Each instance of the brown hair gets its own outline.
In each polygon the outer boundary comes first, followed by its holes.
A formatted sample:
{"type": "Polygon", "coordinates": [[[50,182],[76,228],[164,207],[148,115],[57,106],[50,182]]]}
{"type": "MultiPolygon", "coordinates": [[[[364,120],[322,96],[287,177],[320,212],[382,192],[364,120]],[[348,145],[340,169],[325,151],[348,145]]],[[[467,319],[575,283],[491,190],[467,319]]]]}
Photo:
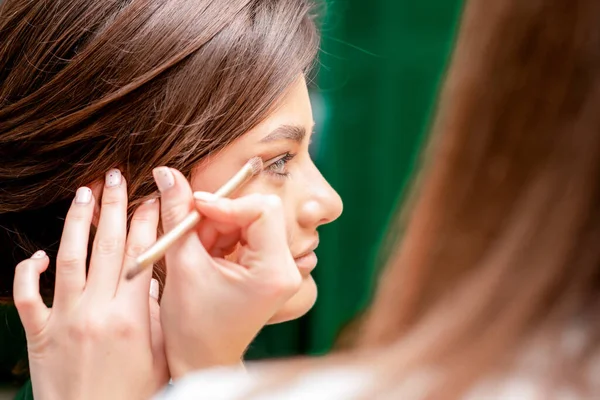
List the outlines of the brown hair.
{"type": "MultiPolygon", "coordinates": [[[[406,223],[402,225],[402,240],[392,253],[380,282],[362,337],[362,346],[370,348],[388,347],[383,358],[387,377],[398,383],[398,377],[420,368],[434,367],[441,372],[441,381],[431,387],[430,398],[456,398],[481,377],[513,361],[527,341],[539,333],[559,341],[566,330],[584,320],[587,337],[587,354],[597,354],[600,336],[597,311],[600,265],[600,65],[600,3],[593,0],[497,0],[470,0],[467,4],[457,46],[443,92],[426,162],[406,223]]],[[[573,361],[556,346],[553,360],[557,369],[584,368],[584,354],[577,354],[573,361]]]]}
{"type": "MultiPolygon", "coordinates": [[[[256,393],[290,381],[293,375],[314,367],[352,366],[374,378],[372,387],[356,396],[362,399],[458,399],[487,379],[503,384],[513,377],[528,379],[546,400],[564,393],[553,388],[570,389],[586,398],[597,398],[600,387],[587,379],[591,363],[600,361],[600,319],[598,312],[600,281],[600,66],[600,2],[593,0],[468,0],[457,44],[442,94],[426,157],[409,202],[398,217],[386,266],[357,342],[360,350],[328,357],[322,362],[306,360],[292,363],[288,368],[277,367],[256,393]],[[523,358],[539,350],[536,367],[523,358]]],[[[499,387],[490,386],[484,396],[493,396],[499,387]]]]}
{"type": "MultiPolygon", "coordinates": [[[[311,66],[318,47],[318,37],[309,0],[151,0],[74,0],[57,2],[5,0],[0,7],[0,152],[0,295],[10,295],[14,266],[37,249],[44,249],[54,258],[64,216],[77,187],[96,181],[111,167],[121,166],[129,185],[130,209],[155,191],[151,171],[155,166],[166,165],[179,169],[190,178],[193,167],[208,155],[219,150],[255,126],[271,112],[289,85],[311,66]]],[[[53,277],[45,275],[42,288],[50,295],[53,287],[53,277]]]]}

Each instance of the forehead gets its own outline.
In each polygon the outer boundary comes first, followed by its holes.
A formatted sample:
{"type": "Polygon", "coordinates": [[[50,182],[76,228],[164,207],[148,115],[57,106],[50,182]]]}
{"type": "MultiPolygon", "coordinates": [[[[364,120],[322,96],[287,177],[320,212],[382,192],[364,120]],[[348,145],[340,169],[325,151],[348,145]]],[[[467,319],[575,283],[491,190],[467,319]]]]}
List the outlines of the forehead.
{"type": "MultiPolygon", "coordinates": [[[[261,140],[283,125],[302,127],[309,135],[313,125],[313,117],[306,83],[303,77],[292,85],[282,99],[278,108],[273,111],[267,118],[250,131],[217,153],[209,156],[197,166],[193,174],[192,185],[194,190],[215,191],[243,165],[252,157],[258,155],[264,150],[279,146],[282,152],[287,148],[281,144],[285,141],[261,143],[261,140]]],[[[272,157],[279,154],[271,154],[272,157]]]]}
{"type": "Polygon", "coordinates": [[[313,118],[309,95],[305,79],[301,77],[291,86],[282,99],[279,105],[269,116],[241,138],[240,142],[246,143],[259,141],[268,134],[282,125],[294,125],[304,127],[309,131],[313,123],[313,118]]]}

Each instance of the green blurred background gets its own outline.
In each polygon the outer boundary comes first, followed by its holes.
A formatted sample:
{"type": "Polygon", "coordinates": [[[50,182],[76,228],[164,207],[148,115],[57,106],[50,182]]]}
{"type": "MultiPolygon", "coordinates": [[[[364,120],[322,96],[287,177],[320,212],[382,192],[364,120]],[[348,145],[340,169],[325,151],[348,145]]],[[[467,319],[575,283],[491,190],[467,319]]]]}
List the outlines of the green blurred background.
{"type": "MultiPolygon", "coordinates": [[[[318,251],[320,262],[314,274],[320,293],[316,306],[309,314],[299,320],[265,328],[249,349],[248,359],[306,354],[323,354],[332,348],[341,329],[363,310],[371,294],[378,246],[383,237],[388,220],[402,190],[409,180],[435,105],[435,99],[450,54],[462,4],[461,0],[329,0],[323,10],[323,49],[313,97],[313,103],[318,130],[313,149],[316,164],[345,201],[345,211],[341,218],[321,231],[321,245],[318,251]]],[[[0,308],[0,377],[5,386],[15,383],[10,373],[17,359],[25,355],[24,337],[14,309],[0,308]]],[[[24,389],[18,398],[31,399],[30,391],[24,389]]],[[[0,399],[14,396],[0,393],[0,399]]]]}
{"type": "Polygon", "coordinates": [[[411,175],[435,105],[436,96],[451,52],[462,4],[460,0],[332,0],[327,2],[324,16],[322,54],[313,101],[319,136],[315,142],[314,159],[325,176],[342,197],[345,209],[341,219],[321,229],[321,244],[318,250],[319,264],[314,274],[319,290],[319,298],[312,312],[299,320],[265,328],[248,352],[248,358],[277,357],[299,354],[322,354],[331,349],[340,331],[366,307],[373,286],[378,248],[395,205],[411,175]]]}

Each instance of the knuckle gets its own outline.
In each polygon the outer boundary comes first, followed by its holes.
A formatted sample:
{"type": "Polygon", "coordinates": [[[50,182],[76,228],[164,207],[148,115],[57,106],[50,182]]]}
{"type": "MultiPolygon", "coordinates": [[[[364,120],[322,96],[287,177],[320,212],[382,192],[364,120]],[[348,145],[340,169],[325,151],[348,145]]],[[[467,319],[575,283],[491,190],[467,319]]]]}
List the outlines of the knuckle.
{"type": "Polygon", "coordinates": [[[95,318],[86,316],[86,317],[76,319],[70,322],[67,326],[67,332],[70,339],[79,342],[92,342],[104,337],[106,330],[102,319],[97,317],[95,318]]]}
{"type": "Polygon", "coordinates": [[[80,343],[95,343],[106,340],[107,338],[120,339],[130,339],[139,336],[140,329],[133,320],[122,312],[118,312],[110,315],[86,315],[79,318],[76,318],[67,325],[67,333],[69,338],[74,341],[80,343]]]}
{"type": "Polygon", "coordinates": [[[33,261],[29,259],[26,259],[17,264],[17,265],[15,268],[15,273],[19,273],[19,272],[27,270],[31,268],[33,268],[33,261]]]}
{"type": "Polygon", "coordinates": [[[182,204],[177,204],[175,205],[171,205],[162,210],[161,216],[163,220],[168,223],[177,223],[186,216],[189,211],[189,206],[182,204]]]}
{"type": "Polygon", "coordinates": [[[99,238],[96,242],[94,248],[96,254],[101,255],[115,254],[120,248],[123,242],[122,238],[118,237],[111,237],[109,238],[99,238]]]}
{"type": "Polygon", "coordinates": [[[282,202],[279,196],[275,195],[262,195],[258,203],[261,210],[262,210],[262,214],[266,215],[270,215],[274,216],[279,215],[283,212],[283,207],[282,202]]]}
{"type": "Polygon", "coordinates": [[[105,194],[102,199],[102,208],[106,208],[119,207],[124,203],[124,198],[121,194],[121,191],[111,191],[111,193],[106,193],[105,191],[105,194]]]}
{"type": "Polygon", "coordinates": [[[82,222],[86,222],[88,219],[88,215],[84,210],[78,209],[76,211],[72,211],[68,216],[66,222],[75,222],[77,223],[82,222]]]}
{"type": "Polygon", "coordinates": [[[126,256],[131,258],[135,258],[142,254],[148,247],[138,243],[132,243],[126,246],[125,253],[126,256]]]}
{"type": "Polygon", "coordinates": [[[276,195],[270,194],[272,195],[266,195],[264,198],[264,204],[269,208],[274,210],[278,210],[282,208],[282,202],[280,197],[276,195]]]}
{"type": "Polygon", "coordinates": [[[129,339],[137,337],[140,330],[132,320],[132,318],[127,316],[122,313],[118,313],[111,318],[110,328],[110,332],[118,338],[123,339],[129,339]]]}
{"type": "Polygon", "coordinates": [[[83,257],[81,257],[78,253],[72,252],[59,252],[57,258],[57,264],[61,269],[68,270],[74,269],[79,267],[84,261],[83,257]]]}
{"type": "Polygon", "coordinates": [[[258,193],[251,193],[246,196],[247,201],[252,203],[256,203],[260,204],[264,202],[265,195],[258,193]]]}
{"type": "Polygon", "coordinates": [[[18,295],[15,293],[13,301],[15,306],[19,312],[25,312],[34,309],[38,304],[38,300],[36,297],[29,295],[18,295]]]}
{"type": "Polygon", "coordinates": [[[281,273],[273,276],[271,280],[269,281],[268,288],[265,292],[270,296],[277,298],[288,297],[292,295],[297,292],[301,285],[302,281],[300,273],[296,270],[289,273],[281,273]]]}
{"type": "Polygon", "coordinates": [[[139,210],[134,213],[134,214],[132,218],[132,223],[148,223],[152,221],[153,217],[151,213],[151,210],[139,210]]]}

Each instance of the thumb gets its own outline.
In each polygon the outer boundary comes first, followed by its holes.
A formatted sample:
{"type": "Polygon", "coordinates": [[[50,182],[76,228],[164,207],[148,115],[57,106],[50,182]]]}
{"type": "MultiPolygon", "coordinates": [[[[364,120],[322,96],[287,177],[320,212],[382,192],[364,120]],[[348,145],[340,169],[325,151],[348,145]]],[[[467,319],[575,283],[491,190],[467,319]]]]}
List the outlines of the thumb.
{"type": "Polygon", "coordinates": [[[159,292],[159,284],[156,279],[152,279],[150,287],[149,306],[150,317],[151,343],[153,358],[153,370],[155,381],[161,387],[169,381],[169,375],[168,366],[165,351],[164,338],[160,321],[160,307],[158,302],[159,292]]]}
{"type": "Polygon", "coordinates": [[[192,190],[184,176],[179,171],[166,167],[159,167],[153,170],[153,175],[157,186],[161,194],[161,218],[164,231],[167,232],[171,230],[189,214],[194,208],[192,190]]]}
{"type": "Polygon", "coordinates": [[[42,251],[38,251],[32,255],[29,259],[25,260],[18,264],[15,270],[13,289],[14,302],[17,309],[25,330],[28,336],[34,335],[38,333],[44,328],[45,324],[49,317],[50,311],[43,301],[39,291],[39,282],[40,274],[47,269],[49,262],[47,255],[42,251]]]}
{"type": "MultiPolygon", "coordinates": [[[[191,187],[181,172],[167,167],[159,167],[153,170],[154,178],[161,194],[161,221],[165,234],[176,228],[180,222],[189,217],[192,212],[196,213],[191,187]]],[[[185,278],[200,265],[210,265],[210,256],[201,243],[195,231],[191,230],[171,245],[165,255],[169,278],[166,286],[181,280],[176,278],[176,274],[183,273],[185,278]]]]}

